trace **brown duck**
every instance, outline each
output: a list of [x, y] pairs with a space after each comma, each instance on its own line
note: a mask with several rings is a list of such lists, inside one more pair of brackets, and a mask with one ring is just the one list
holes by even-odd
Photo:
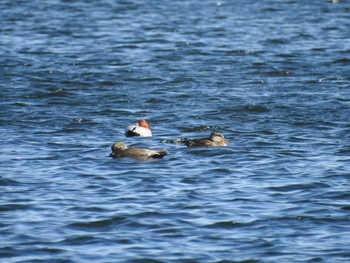
[[153, 150], [145, 148], [128, 148], [125, 143], [121, 142], [117, 142], [112, 145], [111, 150], [112, 148], [112, 153], [109, 155], [114, 158], [119, 158], [128, 157], [141, 160], [155, 159], [159, 159], [164, 157], [168, 152], [165, 150]]
[[212, 132], [209, 138], [191, 139], [190, 138], [187, 142], [186, 140], [185, 143], [188, 147], [207, 146], [228, 146], [229, 142], [225, 139], [223, 134], [219, 132]]

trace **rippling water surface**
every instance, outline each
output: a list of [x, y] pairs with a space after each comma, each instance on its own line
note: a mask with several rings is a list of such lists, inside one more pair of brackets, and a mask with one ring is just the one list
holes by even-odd
[[[350, 92], [350, 6], [348, 1], [298, 1], [294, 0], [178, 1], [113, 0], [91, 1], [50, 0], [44, 1], [2, 0], [0, 4], [0, 134], [1, 138], [0, 167], [0, 262], [350, 262], [350, 165]], [[156, 161], [116, 160], [109, 157], [111, 143], [122, 140], [129, 145], [168, 149], [169, 153], [164, 159]], [[179, 142], [184, 138], [206, 137], [214, 130], [221, 131], [230, 142], [230, 147], [206, 148], [187, 148]], [[153, 128], [153, 138], [124, 138], [124, 128], [141, 118], [148, 118]]]

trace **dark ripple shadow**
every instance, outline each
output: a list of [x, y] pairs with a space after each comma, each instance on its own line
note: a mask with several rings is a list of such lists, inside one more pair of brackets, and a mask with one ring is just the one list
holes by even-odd
[[279, 186], [272, 186], [267, 188], [274, 191], [283, 192], [297, 191], [308, 190], [312, 190], [325, 188], [329, 188], [332, 187], [328, 184], [324, 183], [311, 183], [307, 184], [294, 184]]
[[49, 262], [66, 263], [75, 262], [68, 259], [62, 259], [66, 256], [61, 256], [66, 252], [64, 249], [60, 249], [51, 247], [46, 242], [45, 244], [39, 243], [35, 243], [33, 244], [20, 244], [28, 247], [25, 249], [19, 249], [8, 246], [4, 247], [5, 248], [0, 248], [0, 258], [7, 258], [10, 262], [9, 258], [16, 258], [18, 262], [39, 262], [37, 263], [43, 262], [47, 262], [49, 257]]
[[14, 186], [22, 184], [18, 181], [6, 178], [0, 177], [0, 186]]
[[266, 106], [262, 105], [246, 105], [242, 106], [238, 106], [226, 108], [219, 109], [221, 114], [228, 113], [238, 113], [242, 112], [255, 113], [267, 113], [271, 110]]
[[14, 203], [15, 204], [4, 204], [0, 205], [0, 212], [6, 212], [20, 210], [26, 210], [32, 208], [32, 206], [30, 205], [26, 205]]
[[87, 245], [102, 244], [106, 244], [110, 243], [110, 240], [106, 238], [98, 237], [91, 235], [74, 235], [76, 236], [72, 236], [68, 237], [61, 241], [57, 242], [55, 242], [55, 245], [66, 246], [77, 246], [82, 245], [86, 246]]
[[119, 217], [115, 217], [107, 219], [98, 220], [86, 222], [80, 222], [72, 223], [67, 226], [68, 227], [72, 229], [84, 231], [88, 231], [89, 232], [98, 230], [101, 231], [107, 231], [108, 229], [112, 229], [115, 227], [114, 226], [126, 224], [128, 221], [127, 217], [121, 217], [117, 216]]
[[69, 92], [66, 91], [62, 89], [58, 88], [56, 89], [52, 89], [47, 92], [38, 92], [31, 95], [31, 98], [36, 99], [54, 98], [55, 97], [68, 97], [70, 95]]
[[233, 229], [241, 226], [241, 224], [237, 222], [233, 221], [219, 221], [221, 222], [216, 222], [212, 224], [205, 225], [202, 227], [206, 228], [221, 229]]
[[[55, 254], [59, 254], [64, 250], [58, 249], [45, 247], [41, 248], [36, 248], [38, 249], [32, 248], [33, 249], [27, 248], [26, 250], [14, 248], [9, 246], [5, 246], [7, 247], [0, 248], [0, 258], [8, 258], [8, 259], [9, 260], [5, 262], [10, 262], [9, 258], [14, 258], [12, 257], [20, 258], [18, 262], [47, 262], [47, 259], [43, 259], [45, 258], [45, 253], [47, 256], [47, 253], [52, 253], [52, 259], [50, 256], [50, 262], [74, 262], [69, 260], [64, 260], [57, 258], [57, 260]], [[31, 257], [27, 255], [30, 254], [35, 255], [32, 259], [28, 259]], [[20, 259], [21, 257], [26, 258], [28, 258], [23, 260], [23, 261]], [[40, 257], [44, 257], [41, 260]]]

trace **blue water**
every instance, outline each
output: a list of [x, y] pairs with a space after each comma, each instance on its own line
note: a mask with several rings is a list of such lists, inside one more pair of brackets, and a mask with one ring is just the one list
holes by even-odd
[[[39, 1], [1, 0], [0, 5], [0, 141], [0, 261], [8, 263], [21, 262], [304, 262], [350, 262], [350, 72], [350, 3], [346, 1], [246, 0], [224, 1], [114, 0], [90, 1], [51, 0]], [[109, 158], [110, 146], [116, 141], [123, 141], [130, 146], [167, 149], [170, 153], [164, 159], [155, 161]], [[230, 147], [206, 148], [186, 148], [180, 141], [184, 138], [207, 137], [211, 131], [221, 131], [230, 142]], [[141, 118], [148, 118], [153, 128], [153, 138], [125, 138], [124, 129]]]

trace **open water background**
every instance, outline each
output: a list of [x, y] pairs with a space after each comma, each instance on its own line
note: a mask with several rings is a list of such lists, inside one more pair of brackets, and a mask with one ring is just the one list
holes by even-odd
[[[350, 2], [345, 1], [249, 0], [222, 1], [208, 0], [124, 0], [78, 1], [62, 0], [33, 1], [1, 0], [0, 5], [0, 254], [0, 262], [342, 262], [350, 262]], [[111, 144], [119, 139], [130, 145], [167, 149], [170, 153], [163, 160], [146, 162], [127, 159], [117, 160], [108, 157]], [[187, 148], [175, 141], [184, 138], [207, 137], [213, 129], [221, 131], [231, 143], [228, 148]], [[140, 118], [148, 118], [153, 128], [154, 138], [124, 138], [124, 128]]]

